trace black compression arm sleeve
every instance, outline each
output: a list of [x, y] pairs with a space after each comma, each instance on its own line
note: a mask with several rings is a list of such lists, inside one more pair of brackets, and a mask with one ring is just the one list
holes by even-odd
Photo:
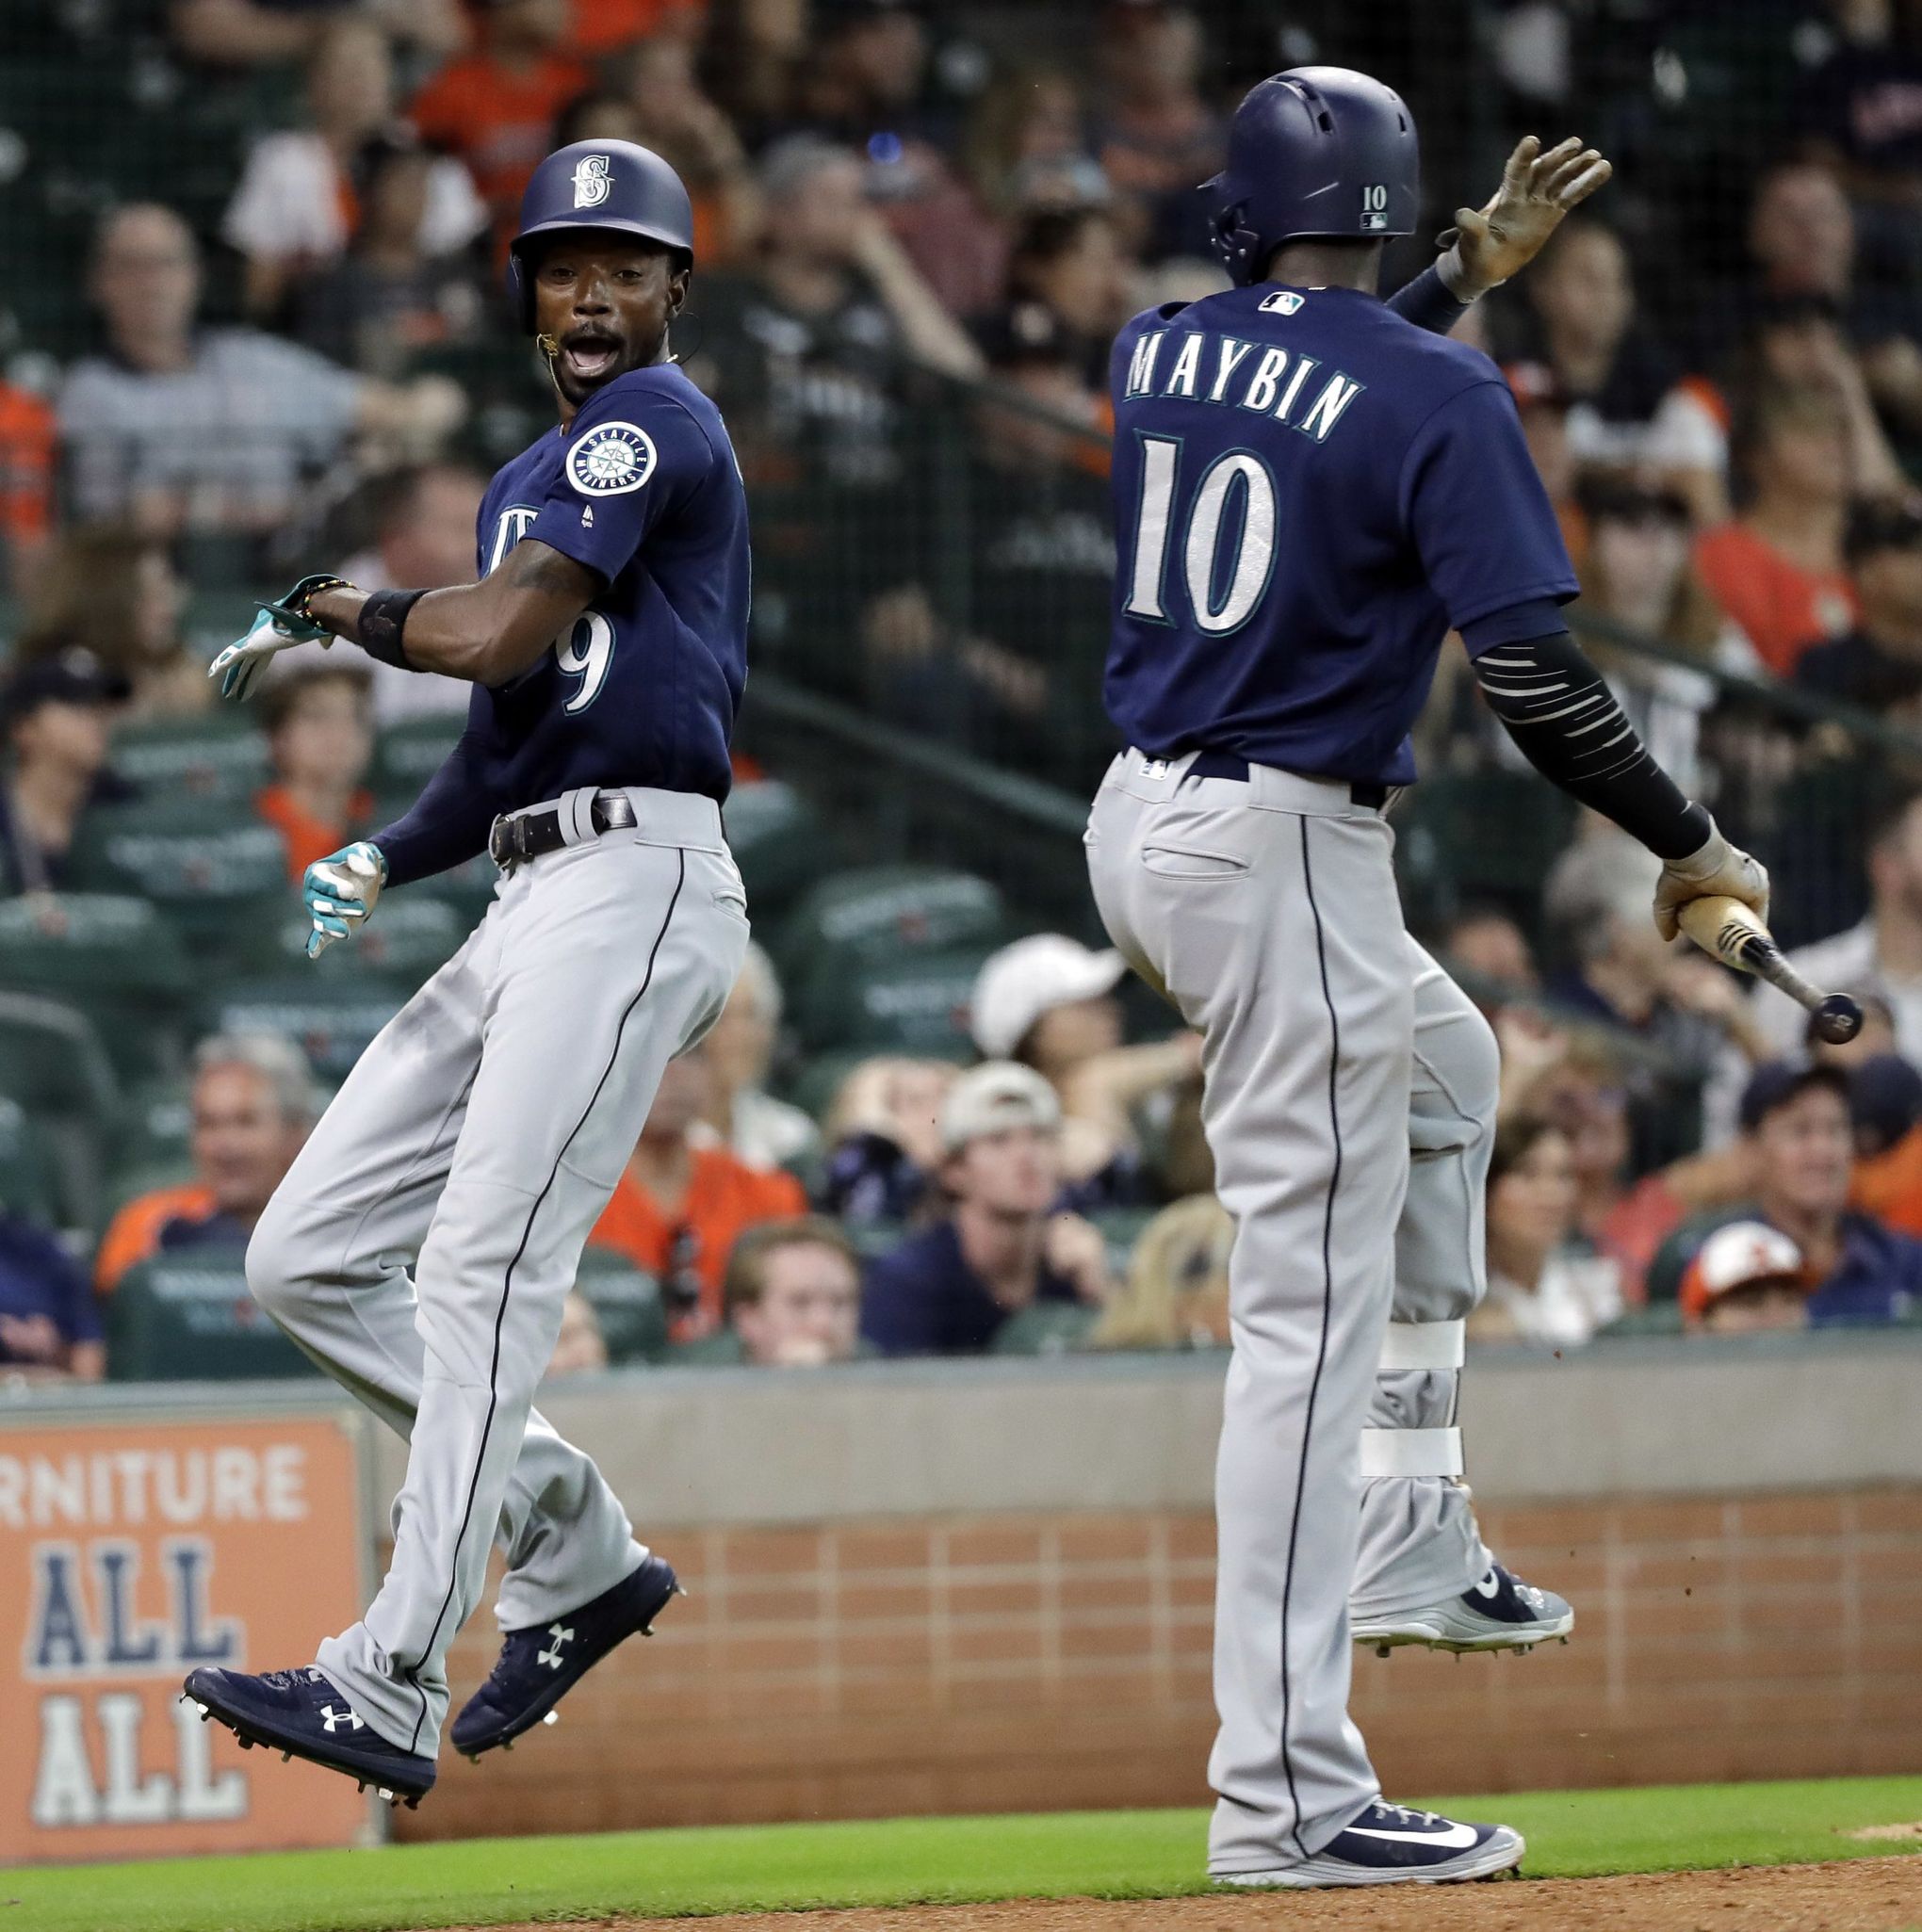
[[1524, 641], [1493, 645], [1473, 660], [1474, 672], [1489, 704], [1530, 763], [1560, 789], [1605, 816], [1664, 860], [1685, 857], [1700, 849], [1714, 829], [1706, 810], [1686, 799], [1670, 776], [1654, 762], [1607, 686], [1566, 630]]

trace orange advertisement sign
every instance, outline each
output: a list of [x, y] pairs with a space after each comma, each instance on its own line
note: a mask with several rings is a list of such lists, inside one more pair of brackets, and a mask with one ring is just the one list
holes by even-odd
[[256, 1670], [309, 1663], [321, 1637], [350, 1625], [362, 1610], [363, 1553], [358, 1421], [347, 1416], [155, 1416], [113, 1423], [27, 1413], [0, 1421], [0, 1682], [5, 1688], [7, 1750], [0, 1754], [0, 1863], [353, 1843], [370, 1814], [351, 1780], [239, 1744], [176, 1697], [185, 1672], [204, 1663]]

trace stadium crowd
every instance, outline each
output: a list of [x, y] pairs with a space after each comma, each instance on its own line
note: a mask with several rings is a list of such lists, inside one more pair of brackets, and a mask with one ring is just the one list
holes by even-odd
[[[0, 530], [9, 591], [0, 730], [0, 1379], [142, 1372], [105, 1342], [164, 1265], [206, 1266], [232, 1287], [250, 1230], [352, 1050], [352, 1025], [445, 959], [486, 892], [484, 876], [396, 895], [350, 964], [314, 977], [342, 1006], [302, 1015], [275, 940], [305, 865], [375, 825], [465, 705], [463, 687], [308, 648], [288, 657], [245, 734], [214, 714], [204, 665], [234, 596], [325, 561], [366, 589], [469, 581], [485, 474], [543, 425], [543, 376], [496, 292], [522, 183], [543, 153], [572, 138], [634, 138], [668, 155], [695, 194], [698, 269], [682, 353], [728, 414], [756, 517], [755, 662], [998, 765], [1084, 790], [1112, 748], [1095, 701], [1114, 560], [1105, 508], [1106, 345], [1136, 308], [1216, 287], [1200, 194], [1239, 89], [1269, 67], [1317, 57], [1394, 67], [1336, 7], [1257, 9], [1120, 0], [1010, 12], [878, 0], [174, 0], [137, 55], [231, 135], [220, 193], [171, 178], [165, 139], [91, 205], [86, 257], [49, 328], [21, 316], [0, 400]], [[1621, 184], [1461, 325], [1502, 364], [1580, 572], [1593, 649], [1659, 757], [1776, 868], [1779, 924], [1816, 979], [1870, 995], [1870, 1027], [1849, 1049], [1812, 1046], [1794, 1006], [1653, 935], [1647, 855], [1604, 825], [1557, 819], [1445, 653], [1403, 838], [1410, 915], [1490, 1015], [1504, 1046], [1504, 1096], [1487, 1202], [1490, 1286], [1474, 1338], [1567, 1348], [1607, 1330], [1714, 1330], [1909, 1318], [1922, 1302], [1922, 749], [1859, 729], [1922, 722], [1922, 6], [1908, 0], [1759, 7], [1737, 51], [1775, 77], [1767, 110], [1723, 117], [1709, 178], [1735, 188], [1711, 247], [1660, 142], [1605, 86], [1630, 55], [1712, 79], [1735, 55], [1627, 7], [1490, 6], [1500, 121], [1556, 136], [1579, 105], [1602, 121]], [[592, 1246], [650, 1287], [659, 1326], [637, 1331], [584, 1276], [553, 1372], [635, 1356], [796, 1366], [875, 1354], [1225, 1345], [1229, 1241], [1199, 1126], [1199, 1044], [1125, 998], [1119, 959], [1002, 913], [943, 936], [941, 902], [871, 878], [888, 939], [967, 958], [963, 1023], [898, 1038], [834, 1023], [822, 884], [782, 903], [709, 1040], [670, 1070]], [[91, 1021], [98, 1075], [74, 1145], [40, 1134], [41, 1046]], [[1520, 799], [1547, 841], [1502, 866], [1456, 837], [1433, 798]], [[1428, 72], [1407, 89], [1432, 126], [1430, 180], [1456, 162], [1458, 101]], [[170, 1021], [144, 1033], [135, 955], [178, 966]], [[132, 900], [152, 917], [88, 950], [92, 908]], [[237, 985], [258, 990], [243, 1024], [209, 1010]], [[743, 755], [741, 794], [785, 787]]]

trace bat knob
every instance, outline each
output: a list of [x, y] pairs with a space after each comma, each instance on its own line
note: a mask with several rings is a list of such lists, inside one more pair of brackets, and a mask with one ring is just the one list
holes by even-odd
[[1814, 1010], [1815, 1030], [1822, 1040], [1832, 1045], [1843, 1045], [1854, 1040], [1861, 1031], [1864, 1022], [1864, 1013], [1859, 1001], [1848, 994], [1836, 993], [1825, 997]]

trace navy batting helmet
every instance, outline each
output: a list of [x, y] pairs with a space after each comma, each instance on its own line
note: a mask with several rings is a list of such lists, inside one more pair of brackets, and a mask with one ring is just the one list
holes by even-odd
[[527, 333], [535, 330], [533, 279], [526, 258], [527, 248], [543, 235], [587, 228], [611, 230], [648, 238], [685, 252], [692, 262], [693, 217], [688, 191], [674, 169], [657, 154], [633, 142], [589, 140], [564, 147], [546, 157], [532, 174], [522, 199], [519, 229], [511, 242], [506, 274], [508, 292]]
[[1287, 240], [1307, 237], [1386, 237], [1409, 234], [1416, 228], [1420, 197], [1418, 143], [1412, 116], [1393, 89], [1365, 74], [1334, 66], [1295, 68], [1261, 82], [1245, 98], [1232, 120], [1226, 170], [1204, 185], [1218, 194], [1213, 220], [1215, 250], [1237, 286], [1257, 280], [1272, 252]]

